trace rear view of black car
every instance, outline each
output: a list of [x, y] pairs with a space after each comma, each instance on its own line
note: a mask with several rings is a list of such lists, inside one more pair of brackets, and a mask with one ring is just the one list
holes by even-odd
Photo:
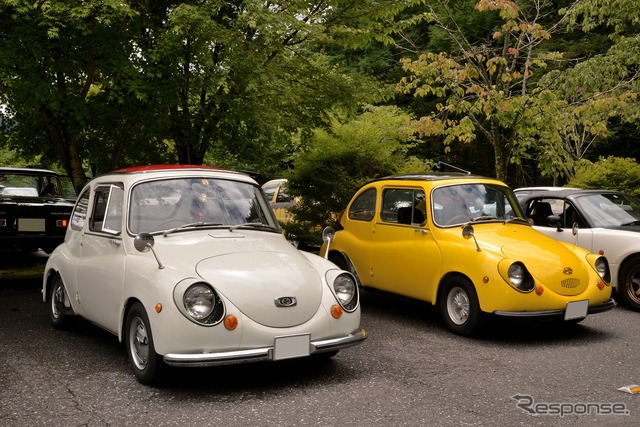
[[19, 250], [32, 252], [41, 249], [48, 253], [63, 242], [72, 209], [74, 204], [64, 197], [67, 193], [58, 174], [49, 170], [25, 168], [0, 168], [0, 250], [5, 251]]

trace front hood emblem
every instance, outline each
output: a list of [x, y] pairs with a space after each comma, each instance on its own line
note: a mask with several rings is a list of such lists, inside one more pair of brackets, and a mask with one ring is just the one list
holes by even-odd
[[565, 267], [563, 270], [563, 273], [567, 275], [569, 275], [573, 274], [573, 269], [569, 267]]
[[286, 297], [282, 297], [276, 298], [274, 302], [277, 307], [292, 307], [296, 305], [297, 301], [295, 297], [292, 297], [288, 296]]

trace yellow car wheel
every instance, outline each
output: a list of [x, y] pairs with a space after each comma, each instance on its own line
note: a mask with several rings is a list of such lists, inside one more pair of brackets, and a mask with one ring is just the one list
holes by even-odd
[[482, 313], [480, 309], [476, 292], [471, 282], [464, 278], [460, 277], [455, 277], [449, 279], [444, 283], [439, 306], [445, 324], [448, 329], [457, 334], [467, 336], [471, 335], [480, 328], [482, 321]]

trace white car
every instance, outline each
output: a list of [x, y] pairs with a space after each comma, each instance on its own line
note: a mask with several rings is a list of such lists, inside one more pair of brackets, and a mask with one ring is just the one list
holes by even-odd
[[64, 241], [51, 255], [46, 265], [43, 283], [43, 298], [48, 304], [52, 327], [63, 328], [73, 314], [82, 317], [117, 335], [124, 342], [133, 371], [140, 382], [150, 384], [157, 380], [165, 364], [180, 366], [204, 366], [264, 360], [279, 360], [314, 355], [333, 356], [341, 349], [360, 344], [368, 335], [360, 326], [359, 294], [354, 276], [321, 257], [296, 250], [284, 237], [261, 189], [253, 179], [242, 173], [198, 166], [164, 165], [122, 169], [91, 180], [78, 197]]
[[583, 190], [571, 188], [556, 188], [542, 190], [518, 189], [514, 191], [527, 216], [535, 228], [545, 234], [558, 240], [578, 245], [594, 253], [603, 253], [609, 262], [612, 276], [612, 283], [627, 306], [640, 312], [640, 200], [630, 195], [616, 191], [602, 190]]

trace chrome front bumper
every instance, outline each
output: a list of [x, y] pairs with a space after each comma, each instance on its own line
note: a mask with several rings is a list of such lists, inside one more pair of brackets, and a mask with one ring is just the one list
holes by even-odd
[[[559, 309], [561, 310], [535, 311], [528, 312], [524, 311], [519, 312], [497, 311], [493, 312], [494, 315], [501, 317], [506, 317], [526, 319], [562, 319], [564, 316], [565, 310]], [[589, 306], [587, 314], [593, 314], [608, 311], [616, 307], [617, 304], [612, 297], [610, 300], [602, 304], [593, 306]]]
[[[171, 353], [164, 356], [164, 362], [173, 366], [211, 366], [251, 362], [274, 360], [274, 346], [260, 348], [212, 353], [183, 354], [175, 353]], [[366, 339], [368, 335], [364, 328], [348, 336], [324, 340], [311, 341], [309, 352], [310, 355], [334, 351], [354, 346], [360, 343]]]

